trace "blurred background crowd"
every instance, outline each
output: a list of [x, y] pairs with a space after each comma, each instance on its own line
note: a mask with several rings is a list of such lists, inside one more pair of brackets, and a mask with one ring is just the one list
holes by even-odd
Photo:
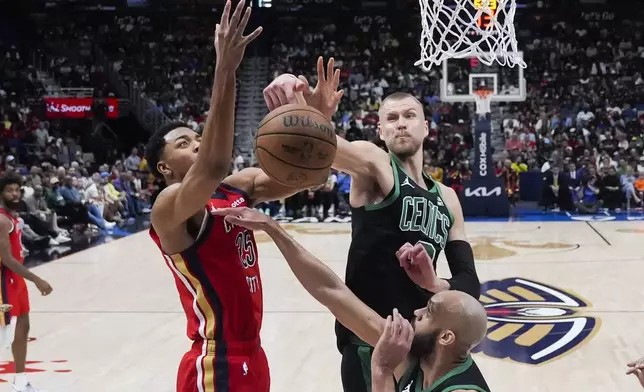
[[[141, 225], [161, 184], [150, 177], [141, 146], [154, 128], [167, 121], [182, 120], [199, 130], [207, 114], [215, 59], [212, 41], [215, 15], [181, 15], [171, 12], [76, 13], [73, 20], [61, 9], [46, 13], [33, 12], [19, 19], [5, 15], [0, 26], [0, 172], [15, 172], [23, 178], [24, 241], [27, 249], [46, 249]], [[581, 12], [575, 9], [559, 12], [557, 1], [538, 1], [530, 13], [518, 14], [517, 33], [528, 67], [525, 72], [528, 91], [527, 101], [499, 106], [500, 126], [494, 130], [496, 175], [503, 180], [512, 203], [535, 202], [543, 209], [591, 213], [642, 209], [644, 196], [644, 48], [642, 19]], [[357, 15], [332, 13], [287, 14], [278, 21], [258, 19], [267, 29], [238, 74], [236, 148], [231, 157], [231, 172], [253, 165], [252, 142], [254, 128], [266, 113], [261, 91], [275, 76], [285, 72], [305, 75], [313, 85], [316, 81], [316, 56], [335, 57], [345, 94], [333, 119], [338, 134], [349, 140], [368, 140], [380, 144], [377, 133], [378, 111], [382, 98], [395, 91], [411, 92], [424, 104], [431, 131], [424, 144], [426, 174], [460, 192], [471, 175], [474, 107], [470, 104], [446, 104], [439, 101], [439, 67], [427, 73], [412, 65], [418, 57], [419, 21], [413, 3], [408, 8], [392, 17], [390, 13]], [[343, 173], [333, 172], [325, 185], [285, 200], [257, 206], [269, 214], [296, 221], [349, 221], [348, 195], [351, 179]], [[47, 98], [90, 99], [92, 109], [82, 118], [66, 118]], [[522, 193], [522, 178], [539, 176], [538, 189]]]

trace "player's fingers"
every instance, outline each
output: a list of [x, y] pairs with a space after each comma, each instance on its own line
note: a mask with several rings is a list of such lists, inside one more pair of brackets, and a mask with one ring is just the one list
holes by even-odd
[[235, 8], [232, 16], [229, 22], [229, 26], [230, 26], [229, 30], [234, 34], [236, 33], [239, 26], [239, 22], [241, 18], [245, 4], [245, 0], [239, 0], [236, 7]]
[[295, 98], [295, 103], [296, 103], [300, 105], [307, 105], [306, 99], [305, 98], [302, 92], [297, 92], [294, 94]]
[[305, 76], [301, 75], [299, 75], [296, 82], [295, 86], [295, 90], [304, 94], [309, 94], [310, 90], [309, 83]]
[[400, 335], [400, 313], [398, 313], [398, 309], [394, 308], [393, 315], [393, 336], [397, 336]]
[[246, 27], [248, 22], [251, 15], [252, 9], [251, 7], [247, 7], [243, 14], [241, 20], [238, 25], [233, 25], [235, 29], [235, 32], [234, 32], [236, 36], [241, 36], [245, 30]]
[[399, 256], [398, 257], [399, 262], [400, 266], [407, 267], [411, 267], [412, 263], [411, 253], [412, 249], [406, 248], [408, 249], [403, 250]]
[[286, 94], [283, 88], [277, 88], [273, 91], [280, 104], [280, 106], [282, 105], [286, 105], [290, 103]]
[[344, 90], [341, 90], [336, 93], [335, 98], [336, 102], [339, 102], [344, 94]]
[[236, 216], [240, 214], [243, 210], [243, 208], [220, 208], [213, 211], [212, 212], [213, 215], [224, 216], [229, 216], [234, 215]]
[[264, 96], [265, 102], [270, 112], [276, 109], [279, 105], [273, 100], [271, 92], [270, 91], [268, 86], [264, 91]]
[[254, 40], [262, 33], [263, 29], [263, 27], [259, 26], [261, 27], [256, 28], [253, 32], [248, 35], [243, 37], [242, 40], [242, 45], [247, 45]]
[[327, 67], [326, 76], [326, 80], [333, 78], [334, 73], [333, 72], [335, 61], [333, 57], [332, 57], [328, 60]]
[[390, 336], [392, 332], [392, 316], [387, 316], [387, 317], [385, 321], [385, 328], [384, 328], [382, 336], [386, 338]]
[[318, 79], [318, 83], [320, 83], [326, 81], [326, 76], [324, 70], [324, 63], [323, 58], [321, 55], [318, 59], [317, 64]]
[[224, 217], [224, 220], [229, 223], [238, 226], [249, 228], [249, 224], [252, 224], [252, 221], [246, 220], [236, 216], [230, 215]]
[[402, 254], [402, 252], [412, 246], [411, 245], [411, 244], [407, 242], [408, 243], [403, 244], [396, 253], [397, 256], [401, 254]]
[[231, 4], [231, 0], [227, 0], [225, 4], [220, 23], [222, 28], [227, 28], [229, 24], [230, 12], [232, 6]]
[[334, 90], [338, 88], [340, 77], [340, 70], [338, 69], [336, 69], [333, 74], [333, 80], [332, 85]]

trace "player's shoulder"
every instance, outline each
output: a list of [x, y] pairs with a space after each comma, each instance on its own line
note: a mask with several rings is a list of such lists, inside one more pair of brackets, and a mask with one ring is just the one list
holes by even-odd
[[447, 206], [454, 215], [458, 216], [462, 215], [462, 209], [459, 197], [455, 190], [450, 187], [448, 187], [443, 184], [439, 182], [435, 182], [438, 185], [444, 200]]
[[436, 181], [435, 182], [439, 187], [441, 193], [446, 200], [444, 201], [456, 200], [458, 203], [458, 196], [454, 190], [453, 188], [447, 186], [440, 182]]
[[170, 214], [175, 205], [171, 203], [173, 195], [178, 191], [180, 187], [180, 183], [176, 183], [167, 186], [158, 194], [154, 202], [150, 216], [150, 219], [153, 226], [157, 226], [159, 222], [163, 222], [165, 220], [166, 214]]
[[13, 230], [14, 224], [13, 220], [7, 215], [4, 213], [0, 213], [0, 232], [10, 232]]

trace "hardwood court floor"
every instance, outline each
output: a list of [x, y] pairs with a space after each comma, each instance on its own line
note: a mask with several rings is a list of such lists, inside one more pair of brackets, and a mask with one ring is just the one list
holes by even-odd
[[[501, 223], [467, 223], [467, 231], [476, 253], [478, 274], [484, 284], [482, 300], [488, 308], [490, 333], [475, 357], [494, 392], [533, 391], [639, 391], [635, 378], [624, 376], [626, 362], [644, 355], [644, 222], [543, 222]], [[54, 294], [41, 298], [30, 284], [32, 303], [32, 342], [29, 347], [31, 378], [35, 385], [51, 392], [174, 391], [177, 364], [189, 344], [185, 335], [185, 323], [170, 272], [146, 232], [141, 233], [34, 268], [54, 286]], [[274, 246], [262, 232], [257, 234], [264, 287], [265, 315], [262, 336], [271, 367], [273, 392], [301, 391], [320, 392], [341, 391], [338, 353], [335, 346], [332, 316], [303, 290]], [[342, 277], [350, 238], [349, 224], [288, 225], [291, 233]], [[11, 380], [9, 361], [10, 352], [0, 352], [0, 379]], [[439, 275], [448, 276], [445, 260], [440, 260]], [[0, 382], [0, 390], [10, 390], [9, 384]]]

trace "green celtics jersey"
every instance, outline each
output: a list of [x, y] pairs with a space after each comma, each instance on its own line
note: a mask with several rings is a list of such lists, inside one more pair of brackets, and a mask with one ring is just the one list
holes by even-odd
[[480, 392], [489, 392], [490, 390], [483, 376], [471, 357], [468, 356], [464, 363], [453, 369], [440, 378], [427, 388], [423, 389], [424, 377], [419, 361], [415, 360], [411, 363], [405, 375], [399, 380], [397, 392], [449, 392], [457, 390], [472, 390]]
[[[438, 183], [428, 177], [424, 178], [428, 190], [423, 189], [407, 175], [395, 157], [391, 154], [391, 165], [394, 177], [394, 186], [385, 199], [380, 203], [352, 209], [352, 240], [349, 251], [345, 280], [346, 284], [363, 302], [385, 318], [396, 308], [409, 320], [415, 310], [426, 306], [431, 294], [415, 285], [400, 266], [395, 255], [396, 251], [407, 242], [411, 244], [422, 243], [432, 257], [435, 265], [439, 254], [445, 247], [450, 229], [453, 224], [453, 217], [444, 200]], [[351, 333], [340, 324], [336, 322], [336, 332], [340, 350], [351, 338]]]

